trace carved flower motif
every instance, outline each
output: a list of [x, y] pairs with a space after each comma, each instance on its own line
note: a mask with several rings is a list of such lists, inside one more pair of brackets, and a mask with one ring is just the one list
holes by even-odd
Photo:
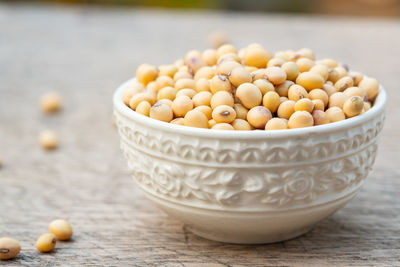
[[155, 166], [152, 171], [151, 175], [153, 182], [157, 187], [157, 188], [162, 194], [169, 195], [174, 197], [178, 197], [180, 193], [181, 189], [181, 181], [183, 177], [183, 173], [180, 171], [179, 167], [174, 166], [170, 166], [166, 168], [162, 168], [158, 166]]
[[288, 179], [287, 180], [284, 186], [284, 192], [286, 196], [292, 199], [298, 200], [313, 199], [313, 192], [314, 180], [311, 178], [306, 176], [306, 175], [302, 175], [297, 177], [292, 177]]
[[[205, 204], [238, 207], [242, 205], [249, 205], [288, 206], [311, 201], [323, 193], [334, 193], [357, 186], [367, 175], [373, 163], [377, 146], [374, 142], [376, 135], [380, 132], [382, 125], [378, 124], [361, 135], [347, 136], [340, 137], [336, 143], [331, 140], [324, 140], [304, 146], [309, 147], [314, 144], [314, 150], [299, 150], [295, 156], [289, 150], [298, 144], [296, 140], [291, 140], [292, 143], [267, 143], [226, 148], [223, 142], [215, 141], [215, 146], [208, 143], [183, 141], [178, 137], [161, 136], [140, 125], [129, 127], [125, 119], [117, 116], [117, 122], [122, 139], [121, 146], [127, 159], [130, 170], [138, 183], [155, 194], [163, 194], [166, 198], [175, 199], [188, 203], [197, 203], [201, 201]], [[292, 166], [290, 155], [311, 161], [315, 158], [322, 159], [327, 158], [329, 161], [301, 166]], [[334, 158], [342, 143], [351, 148], [361, 147], [357, 153], [346, 154], [342, 157]], [[227, 161], [231, 167], [234, 162], [257, 164], [260, 168], [250, 169], [245, 167], [231, 168], [220, 164]], [[274, 167], [275, 163], [280, 163], [288, 161], [291, 166], [285, 169]], [[142, 149], [157, 153], [161, 157], [155, 157], [141, 152]], [[197, 160], [207, 166], [197, 165]], [[185, 163], [177, 163], [176, 158]]]

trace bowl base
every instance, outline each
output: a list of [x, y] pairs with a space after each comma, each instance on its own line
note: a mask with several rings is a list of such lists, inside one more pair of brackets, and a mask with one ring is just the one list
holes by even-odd
[[264, 244], [275, 243], [284, 241], [296, 238], [306, 233], [311, 230], [313, 226], [302, 229], [298, 229], [292, 232], [274, 234], [260, 235], [254, 238], [250, 241], [248, 237], [244, 239], [240, 237], [233, 235], [220, 235], [199, 229], [194, 227], [186, 226], [186, 229], [196, 235], [206, 239], [215, 241], [219, 242], [235, 244]]
[[193, 233], [204, 238], [221, 242], [240, 244], [261, 244], [278, 242], [294, 238], [306, 233], [317, 223], [334, 213], [350, 201], [356, 194], [358, 190], [355, 190], [347, 195], [329, 202], [317, 205], [288, 210], [250, 211], [242, 211], [214, 210], [183, 205], [179, 203], [166, 200], [145, 191], [147, 196], [160, 208], [169, 215], [183, 222], [186, 228]]

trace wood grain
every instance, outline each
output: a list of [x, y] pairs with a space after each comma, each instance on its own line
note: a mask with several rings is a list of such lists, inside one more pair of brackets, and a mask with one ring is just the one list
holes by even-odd
[[[108, 9], [81, 7], [72, 8], [0, 4], [0, 155], [4, 161], [0, 174], [0, 236], [10, 236], [20, 241], [23, 250], [15, 260], [0, 263], [8, 266], [288, 266], [400, 266], [400, 172], [398, 166], [400, 151], [400, 108], [399, 73], [400, 21], [324, 17], [289, 16], [266, 14], [192, 12], [133, 9]], [[205, 240], [188, 232], [182, 224], [164, 214], [151, 204], [138, 189], [128, 175], [126, 164], [120, 151], [117, 133], [111, 122], [111, 97], [114, 89], [123, 81], [133, 76], [136, 66], [144, 62], [156, 64], [168, 63], [183, 55], [183, 51], [195, 48], [206, 49], [208, 33], [215, 29], [227, 32], [235, 45], [242, 46], [254, 41], [261, 43], [271, 49], [312, 47], [319, 57], [334, 57], [356, 69], [378, 78], [388, 90], [389, 98], [387, 119], [374, 169], [358, 197], [347, 206], [300, 238], [270, 245], [244, 246], [219, 243]], [[59, 217], [68, 219], [74, 227], [75, 234], [72, 242], [60, 242], [53, 254], [39, 254], [34, 247], [35, 239], [47, 230], [48, 222]], [[64, 99], [64, 111], [54, 116], [41, 115], [37, 102], [40, 95], [50, 89], [61, 93]], [[41, 129], [52, 128], [59, 133], [61, 147], [53, 152], [43, 152], [38, 145], [37, 136]]]

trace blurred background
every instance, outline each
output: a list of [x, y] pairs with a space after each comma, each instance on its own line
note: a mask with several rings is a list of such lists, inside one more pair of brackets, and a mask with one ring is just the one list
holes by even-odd
[[[400, 207], [399, 201], [400, 173], [398, 162], [400, 148], [399, 135], [400, 94], [398, 78], [400, 74], [400, 0], [194, 0], [190, 1], [178, 0], [84, 0], [22, 1], [0, 1], [0, 160], [4, 163], [0, 171], [0, 207], [4, 212], [0, 214], [0, 235], [12, 236], [20, 241], [26, 256], [13, 266], [49, 266], [49, 258], [37, 254], [32, 243], [48, 222], [57, 217], [67, 217], [76, 226], [79, 239], [75, 245], [51, 255], [53, 266], [69, 265], [82, 266], [76, 262], [97, 263], [100, 258], [106, 266], [130, 266], [135, 261], [161, 260], [165, 263], [176, 262], [182, 251], [191, 249], [183, 240], [182, 225], [168, 219], [147, 201], [129, 177], [125, 161], [119, 147], [119, 138], [111, 121], [113, 92], [121, 84], [134, 76], [137, 66], [143, 63], [156, 65], [172, 63], [191, 49], [203, 50], [223, 42], [229, 42], [240, 48], [256, 41], [272, 52], [287, 49], [311, 48], [318, 59], [329, 57], [346, 64], [352, 69], [376, 78], [386, 87], [388, 95], [387, 117], [375, 166], [358, 198], [331, 219], [326, 221], [310, 235], [284, 246], [283, 261], [272, 264], [289, 266], [301, 259], [316, 257], [315, 266], [325, 266], [321, 259], [330, 258], [333, 265], [354, 265], [398, 266], [399, 255]], [[41, 96], [50, 91], [58, 92], [63, 100], [63, 109], [50, 117], [42, 114], [37, 103]], [[52, 129], [59, 135], [60, 148], [49, 153], [41, 149], [38, 143], [38, 134], [45, 129]], [[193, 258], [209, 262], [209, 255], [219, 251], [198, 240], [189, 253]], [[269, 247], [253, 254], [253, 260], [243, 256], [245, 262], [254, 266], [264, 264], [269, 257], [275, 257]], [[171, 244], [177, 240], [183, 245], [172, 255], [171, 251], [158, 255], [150, 254], [159, 243]], [[230, 251], [227, 245], [225, 264], [235, 265], [234, 256], [241, 253], [240, 249]], [[318, 249], [307, 251], [311, 244]], [[276, 251], [283, 249], [277, 244]], [[251, 246], [250, 254], [256, 251]], [[136, 239], [138, 246], [132, 246]]]
[[[205, 9], [224, 10], [243, 11], [266, 12], [301, 13], [310, 13], [350, 15], [365, 16], [389, 16], [396, 17], [400, 15], [400, 0], [245, 0], [193, 0], [189, 1], [183, 0], [94, 0], [33, 0], [31, 1], [17, 1], [20, 2], [53, 3], [54, 4], [75, 4], [96, 5], [119, 6], [144, 7], [175, 8]], [[16, 2], [16, 0], [8, 0], [8, 2]]]

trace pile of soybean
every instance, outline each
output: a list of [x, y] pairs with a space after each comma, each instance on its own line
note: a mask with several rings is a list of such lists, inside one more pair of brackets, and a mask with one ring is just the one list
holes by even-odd
[[195, 50], [189, 51], [183, 59], [179, 59], [175, 63], [158, 67], [148, 64], [141, 64], [136, 71], [136, 80], [128, 85], [122, 95], [123, 102], [138, 113], [162, 121], [187, 126], [220, 130], [275, 130], [308, 127], [336, 122], [362, 114], [370, 109], [379, 91], [378, 81], [359, 72], [349, 71], [348, 67], [329, 58], [317, 60], [312, 50], [305, 48], [296, 51], [292, 50], [279, 51], [273, 54], [259, 44], [252, 44], [238, 51], [232, 44], [225, 44], [216, 49], [208, 49], [202, 52]]

